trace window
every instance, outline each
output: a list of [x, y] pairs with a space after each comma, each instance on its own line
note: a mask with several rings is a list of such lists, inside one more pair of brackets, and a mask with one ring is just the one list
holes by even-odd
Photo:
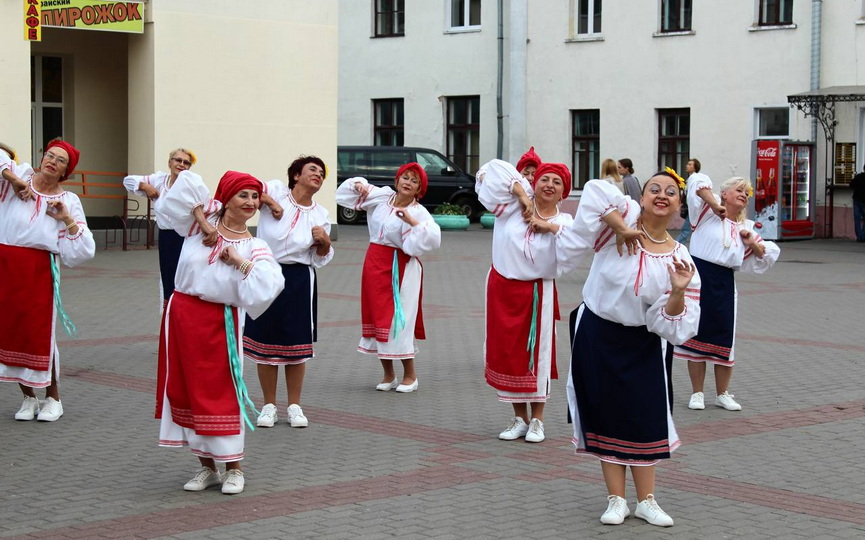
[[573, 133], [572, 138], [572, 169], [574, 177], [573, 187], [581, 189], [588, 180], [599, 178], [600, 172], [599, 143], [600, 145], [599, 110], [575, 110], [571, 111]]
[[37, 164], [41, 158], [43, 150], [49, 141], [57, 137], [63, 137], [64, 133], [63, 67], [63, 62], [61, 57], [35, 55], [31, 57], [31, 107], [33, 132], [32, 145], [32, 158]]
[[851, 142], [847, 143], [840, 142], [835, 144], [835, 174], [834, 183], [840, 185], [849, 185], [854, 177], [857, 173], [855, 160], [856, 152], [856, 143]]
[[403, 99], [391, 99], [373, 100], [374, 118], [374, 146], [403, 146], [404, 142], [404, 108]]
[[661, 33], [680, 32], [688, 32], [692, 30], [692, 0], [661, 0]]
[[404, 36], [405, 12], [405, 0], [375, 0], [375, 37], [382, 37]]
[[450, 22], [451, 29], [471, 29], [479, 28], [481, 23], [481, 0], [446, 0], [449, 2]]
[[659, 130], [658, 143], [658, 160], [659, 168], [670, 167], [682, 174], [689, 159], [690, 149], [690, 109], [658, 109]]
[[479, 166], [480, 96], [467, 96], [465, 97], [452, 97], [447, 99], [447, 157], [455, 164], [469, 174], [474, 174]]
[[757, 109], [757, 137], [789, 137], [789, 108], [784, 107], [782, 108], [771, 108]]
[[759, 26], [768, 26], [791, 25], [793, 24], [792, 16], [793, 0], [760, 0], [759, 11]]
[[[571, 31], [571, 35], [579, 35], [600, 34], [602, 31], [601, 21], [602, 5], [602, 0], [571, 0], [572, 7], [575, 2], [577, 10], [575, 20], [576, 32]], [[571, 11], [573, 14], [573, 7]]]

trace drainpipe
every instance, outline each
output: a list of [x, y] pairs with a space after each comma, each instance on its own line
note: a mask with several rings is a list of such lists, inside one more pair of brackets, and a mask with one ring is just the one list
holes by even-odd
[[[812, 0], [811, 35], [810, 82], [810, 90], [814, 91], [820, 89], [821, 54], [822, 34], [822, 0]], [[813, 117], [811, 123], [811, 140], [816, 142], [817, 132], [817, 118]]]
[[503, 96], [503, 64], [504, 60], [503, 47], [503, 0], [498, 0], [497, 4], [498, 20], [497, 79], [497, 142], [496, 155], [497, 159], [502, 159], [503, 155]]

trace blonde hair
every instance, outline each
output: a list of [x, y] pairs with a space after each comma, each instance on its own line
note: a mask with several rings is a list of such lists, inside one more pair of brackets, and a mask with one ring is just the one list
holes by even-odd
[[184, 148], [180, 147], [175, 149], [171, 151], [169, 156], [169, 160], [173, 159], [177, 153], [184, 153], [189, 155], [191, 164], [192, 165], [196, 164], [197, 159], [196, 155], [191, 150]]
[[[741, 186], [745, 188], [749, 198], [753, 195], [753, 188], [750, 179], [743, 177], [736, 176], [728, 179], [723, 182], [720, 187], [720, 192], [722, 195], [722, 205], [723, 203], [723, 193], [732, 189], [736, 189]], [[733, 216], [727, 216], [729, 217], [737, 222], [744, 222], [747, 216], [747, 206], [740, 211], [734, 220]]]
[[604, 178], [608, 177], [612, 177], [616, 182], [623, 182], [622, 178], [618, 172], [616, 161], [608, 158], [603, 161], [601, 167], [601, 176]]
[[17, 161], [17, 157], [15, 151], [9, 146], [1, 142], [0, 143], [0, 150], [4, 151], [9, 157], [12, 161]]

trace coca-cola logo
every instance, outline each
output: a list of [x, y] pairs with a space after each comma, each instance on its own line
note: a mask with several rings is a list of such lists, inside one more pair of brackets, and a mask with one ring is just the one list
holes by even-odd
[[758, 149], [757, 154], [758, 152], [758, 157], [763, 158], [773, 158], [777, 157], [778, 148], [774, 147], [769, 147], [767, 148], [762, 148]]

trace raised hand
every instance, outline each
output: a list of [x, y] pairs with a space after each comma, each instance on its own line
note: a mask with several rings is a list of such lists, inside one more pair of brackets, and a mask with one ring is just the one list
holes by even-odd
[[397, 208], [395, 213], [397, 217], [398, 217], [403, 221], [411, 226], [414, 226], [420, 223], [415, 219], [414, 219], [406, 208]]
[[203, 245], [210, 247], [214, 246], [218, 240], [218, 233], [217, 228], [204, 219], [199, 225], [203, 236], [202, 241]]
[[54, 219], [65, 223], [69, 221], [74, 221], [70, 215], [67, 207], [61, 200], [57, 199], [58, 200], [51, 200], [47, 201], [47, 205], [46, 214]]
[[696, 271], [696, 267], [691, 263], [674, 257], [672, 264], [668, 265], [668, 272], [670, 276], [670, 280], [671, 286], [674, 291], [684, 291], [690, 283]]
[[616, 245], [617, 251], [620, 256], [624, 255], [623, 247], [626, 246], [628, 255], [633, 255], [638, 252], [640, 244], [640, 239], [646, 237], [646, 234], [642, 231], [631, 228], [625, 228], [625, 229], [616, 233]]
[[233, 246], [229, 245], [222, 250], [219, 257], [222, 262], [226, 264], [232, 265], [238, 267], [243, 263], [244, 259], [241, 257], [239, 255]]
[[159, 194], [158, 190], [149, 184], [142, 182], [139, 185], [139, 190], [145, 193], [145, 196], [152, 201], [159, 198]]

